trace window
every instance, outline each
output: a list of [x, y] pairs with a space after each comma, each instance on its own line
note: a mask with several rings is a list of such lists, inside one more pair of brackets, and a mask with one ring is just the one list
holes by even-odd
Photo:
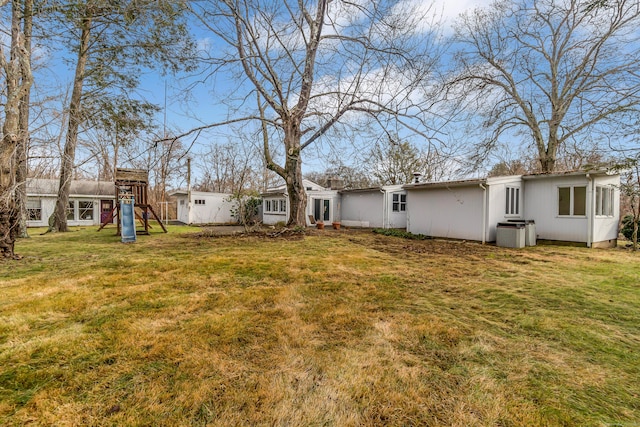
[[614, 194], [614, 189], [610, 187], [598, 186], [596, 188], [595, 203], [596, 201], [596, 210], [595, 214], [598, 216], [613, 216]]
[[203, 199], [195, 199], [194, 202], [195, 205], [205, 205], [205, 200]]
[[395, 212], [405, 212], [406, 210], [406, 194], [397, 193], [393, 193], [392, 196], [392, 211]]
[[576, 186], [574, 187], [558, 187], [558, 215], [563, 216], [582, 216], [586, 215], [586, 186]]
[[184, 206], [185, 202], [185, 200], [183, 199], [180, 200], [180, 205], [183, 206]]
[[330, 209], [331, 203], [329, 199], [313, 199], [313, 214], [316, 221], [330, 221]]
[[41, 199], [28, 199], [26, 203], [27, 215], [27, 220], [32, 221], [42, 221], [42, 214]]
[[92, 220], [93, 218], [93, 201], [79, 201], [78, 204], [78, 211], [79, 217], [78, 215], [79, 220]]
[[265, 199], [263, 203], [264, 203], [264, 213], [286, 213], [286, 199], [279, 200], [277, 199]]
[[506, 200], [505, 215], [520, 215], [519, 208], [519, 204], [520, 196], [519, 198], [520, 188], [518, 187], [506, 187]]
[[67, 213], [67, 219], [68, 221], [72, 221], [75, 220], [75, 201], [70, 201], [68, 202]]

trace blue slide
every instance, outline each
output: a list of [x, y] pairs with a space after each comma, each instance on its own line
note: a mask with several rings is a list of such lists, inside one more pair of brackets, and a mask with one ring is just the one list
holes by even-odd
[[120, 209], [121, 231], [121, 241], [124, 243], [136, 242], [135, 214], [134, 207], [134, 199], [120, 199]]

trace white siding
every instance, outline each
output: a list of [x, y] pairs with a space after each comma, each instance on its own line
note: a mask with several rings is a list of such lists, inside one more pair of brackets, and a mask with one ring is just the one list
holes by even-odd
[[[191, 192], [191, 201], [190, 224], [222, 224], [235, 223], [236, 221], [232, 214], [232, 210], [235, 206], [234, 202], [230, 200], [231, 194], [220, 193], [194, 192]], [[197, 204], [198, 199], [204, 201], [204, 204]]]
[[189, 221], [189, 210], [187, 196], [186, 194], [176, 194], [177, 206], [177, 220], [188, 225]]
[[342, 197], [341, 206], [342, 210], [341, 219], [342, 223], [349, 226], [372, 227], [383, 227], [384, 195], [380, 190], [366, 192], [346, 192], [342, 193]]
[[393, 194], [406, 195], [407, 201], [405, 206], [408, 208], [408, 204], [410, 203], [409, 198], [405, 190], [400, 190], [391, 188], [386, 191], [386, 198], [387, 202], [385, 208], [387, 217], [385, 222], [387, 222], [382, 226], [385, 228], [391, 228], [406, 229], [407, 225], [407, 211], [402, 211], [400, 210], [396, 212], [393, 211]]
[[329, 224], [332, 222], [341, 220], [341, 196], [337, 190], [325, 190], [319, 191], [307, 191], [307, 196], [308, 196], [306, 212], [307, 220], [307, 225], [311, 225], [309, 220], [309, 216], [314, 214], [314, 199], [329, 200], [329, 220], [324, 222]]
[[608, 186], [614, 190], [613, 203], [613, 217], [598, 216], [594, 216], [594, 224], [593, 241], [594, 243], [617, 239], [619, 232], [620, 206], [620, 193], [619, 189], [620, 183], [620, 178], [619, 174], [614, 176], [595, 177], [594, 181], [595, 185]]
[[[285, 196], [281, 195], [263, 195], [263, 224], [269, 225], [273, 225], [282, 222], [286, 223], [288, 221], [289, 211], [289, 201]], [[278, 207], [282, 199], [286, 201], [286, 212], [269, 212], [265, 210], [264, 200], [269, 200], [273, 203], [278, 203]]]
[[414, 190], [408, 192], [407, 217], [408, 231], [415, 234], [422, 234], [434, 237], [474, 240], [482, 241], [482, 215], [484, 191], [478, 186], [468, 187], [435, 188]]
[[53, 214], [55, 209], [56, 199], [49, 197], [29, 197], [27, 198], [35, 200], [39, 199], [41, 203], [41, 221], [27, 221], [27, 227], [35, 227], [48, 226], [48, 221], [49, 217]]
[[[100, 225], [101, 212], [100, 211], [100, 201], [109, 199], [113, 200], [113, 197], [105, 196], [100, 196], [100, 198], [84, 197], [75, 197], [71, 196], [68, 201], [74, 203], [74, 215], [78, 216], [78, 202], [82, 201], [87, 202], [93, 202], [93, 207], [92, 212], [90, 215], [91, 219], [81, 220], [83, 219], [71, 219], [67, 220], [67, 226], [85, 226]], [[41, 203], [41, 221], [27, 221], [27, 227], [37, 227], [48, 226], [49, 217], [54, 213], [56, 202], [56, 197], [50, 196], [44, 196], [40, 197], [36, 196], [28, 196], [28, 200], [35, 200], [39, 199]]]
[[[487, 191], [486, 242], [492, 242], [496, 241], [497, 227], [498, 222], [506, 222], [511, 219], [529, 219], [523, 217], [524, 210], [523, 201], [523, 195], [521, 178], [518, 176], [516, 177], [499, 178], [497, 179], [489, 178], [486, 185]], [[519, 215], [506, 215], [506, 194], [507, 188], [520, 188], [518, 201]]]
[[[548, 178], [539, 178], [526, 180], [524, 184], [524, 201], [526, 209], [526, 219], [531, 219], [535, 221], [537, 235], [539, 239], [579, 242], [587, 242], [588, 221], [586, 216], [558, 216], [558, 188], [572, 186], [587, 186], [587, 180], [584, 175], [574, 176], [568, 176], [552, 176]], [[589, 206], [590, 196], [587, 192], [587, 212], [589, 212]]]

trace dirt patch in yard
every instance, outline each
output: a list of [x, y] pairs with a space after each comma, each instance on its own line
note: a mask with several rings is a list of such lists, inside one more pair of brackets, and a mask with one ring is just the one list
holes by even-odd
[[305, 234], [305, 230], [285, 228], [279, 228], [261, 227], [257, 228], [253, 227], [247, 230], [242, 226], [215, 226], [204, 228], [201, 232], [184, 236], [191, 237], [199, 239], [224, 237], [247, 238], [251, 237], [258, 238], [281, 238], [289, 240], [299, 240], [303, 238]]
[[483, 245], [477, 242], [473, 242], [456, 240], [436, 239], [420, 240], [412, 240], [395, 237], [377, 235], [370, 232], [361, 232], [349, 237], [350, 241], [384, 252], [395, 254], [431, 254], [457, 256], [483, 256], [503, 250], [492, 245]]

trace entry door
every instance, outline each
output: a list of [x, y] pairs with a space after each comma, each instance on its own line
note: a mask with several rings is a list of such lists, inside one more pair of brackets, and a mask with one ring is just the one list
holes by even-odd
[[100, 205], [100, 221], [102, 225], [107, 219], [110, 213], [112, 212], [113, 208], [113, 200], [101, 200]]
[[330, 199], [314, 199], [314, 217], [316, 221], [330, 221]]

